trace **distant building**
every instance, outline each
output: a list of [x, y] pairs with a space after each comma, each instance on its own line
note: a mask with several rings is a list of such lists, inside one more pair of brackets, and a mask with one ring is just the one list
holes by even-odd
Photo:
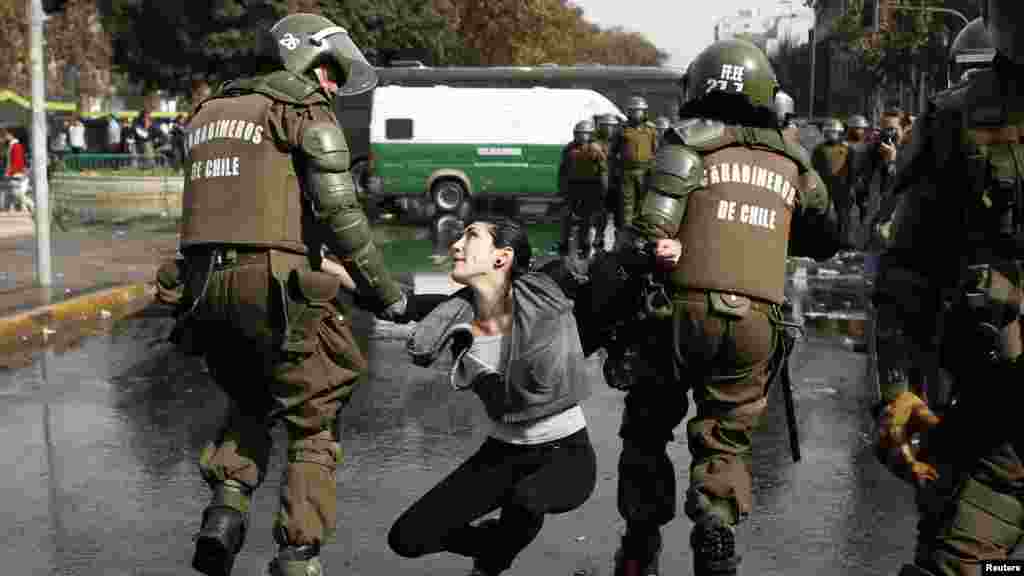
[[728, 16], [719, 20], [715, 27], [715, 40], [721, 40], [738, 37], [752, 41], [770, 56], [775, 54], [780, 43], [787, 40], [796, 46], [808, 43], [808, 33], [812, 20], [812, 14], [808, 9], [795, 10], [792, 5], [780, 4], [779, 9], [769, 13], [754, 9], [740, 9], [735, 16]]

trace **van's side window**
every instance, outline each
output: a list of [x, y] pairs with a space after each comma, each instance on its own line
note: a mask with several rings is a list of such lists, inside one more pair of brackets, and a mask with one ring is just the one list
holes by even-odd
[[408, 140], [413, 138], [413, 123], [412, 119], [400, 118], [395, 118], [391, 119], [387, 119], [385, 123], [385, 137], [389, 140]]

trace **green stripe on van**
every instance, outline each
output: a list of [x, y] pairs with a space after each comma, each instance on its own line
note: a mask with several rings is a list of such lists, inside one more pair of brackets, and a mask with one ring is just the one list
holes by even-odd
[[462, 172], [469, 180], [471, 193], [476, 196], [552, 196], [557, 194], [557, 173], [563, 145], [549, 145], [509, 143], [440, 144], [420, 142], [414, 143], [371, 143], [371, 149], [374, 156], [374, 173], [382, 182], [381, 194], [387, 196], [421, 196], [429, 193], [427, 185], [432, 175], [448, 170]]

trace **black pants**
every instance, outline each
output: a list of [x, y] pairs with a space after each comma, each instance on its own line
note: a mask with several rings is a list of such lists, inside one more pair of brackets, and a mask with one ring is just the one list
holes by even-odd
[[[538, 536], [545, 514], [560, 514], [576, 509], [588, 499], [596, 484], [596, 465], [595, 456], [586, 428], [563, 439], [539, 445], [513, 445], [489, 437], [478, 451], [403, 513], [391, 528], [388, 538], [389, 546], [400, 556], [411, 558], [439, 552], [448, 552], [473, 558], [482, 569], [495, 573], [508, 569], [517, 555]], [[481, 527], [471, 526], [471, 522], [500, 508], [500, 521]]]

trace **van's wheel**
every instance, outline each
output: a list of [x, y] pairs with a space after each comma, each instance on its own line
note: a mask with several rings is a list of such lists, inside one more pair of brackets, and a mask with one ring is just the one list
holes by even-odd
[[434, 203], [438, 210], [442, 212], [453, 212], [462, 204], [466, 197], [466, 191], [464, 186], [458, 180], [450, 179], [436, 181], [431, 190]]
[[433, 236], [435, 248], [440, 253], [447, 253], [448, 247], [458, 239], [461, 234], [463, 226], [463, 221], [458, 215], [451, 213], [447, 213], [433, 218]]

